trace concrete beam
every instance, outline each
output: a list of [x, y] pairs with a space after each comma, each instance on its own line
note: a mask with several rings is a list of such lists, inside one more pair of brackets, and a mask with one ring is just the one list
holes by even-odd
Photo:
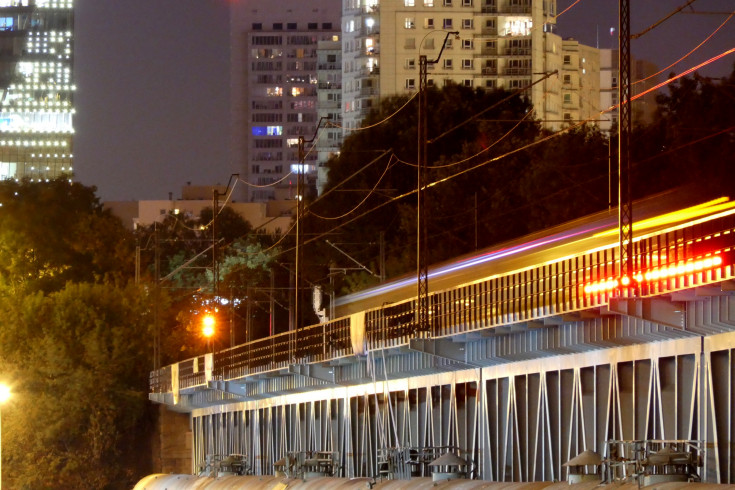
[[661, 298], [612, 298], [609, 302], [609, 310], [612, 312], [656, 323], [662, 325], [682, 330], [686, 329], [686, 315], [685, 317], [686, 305], [682, 302], [671, 301]]

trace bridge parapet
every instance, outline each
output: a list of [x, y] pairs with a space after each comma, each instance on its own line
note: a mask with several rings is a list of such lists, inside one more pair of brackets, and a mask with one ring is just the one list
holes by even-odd
[[[190, 395], [191, 407], [211, 405], [234, 399], [248, 400], [335, 385], [354, 385], [370, 379], [372, 370], [382, 366], [385, 377], [404, 377], [434, 369], [462, 369], [629, 344], [729, 332], [735, 327], [732, 318], [720, 318], [715, 322], [702, 321], [702, 316], [719, 316], [714, 310], [735, 311], [732, 294], [734, 273], [732, 257], [735, 246], [735, 211], [725, 210], [672, 225], [656, 227], [634, 240], [634, 274], [627, 286], [616, 276], [619, 261], [615, 234], [607, 230], [557, 240], [551, 245], [529, 246], [517, 254], [472, 264], [472, 280], [459, 273], [451, 286], [430, 292], [430, 332], [417, 332], [415, 320], [415, 299], [410, 297], [335, 320], [259, 340], [166, 367], [151, 374], [151, 400], [181, 400], [180, 395]], [[219, 390], [220, 395], [198, 395], [201, 390]], [[313, 370], [297, 367], [314, 364]]]

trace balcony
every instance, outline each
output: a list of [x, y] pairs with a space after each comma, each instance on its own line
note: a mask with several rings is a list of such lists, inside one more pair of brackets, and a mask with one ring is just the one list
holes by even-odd
[[531, 67], [512, 67], [510, 68], [506, 68], [503, 73], [506, 76], [527, 76], [531, 75]]
[[489, 57], [487, 56], [493, 57], [498, 56], [498, 49], [494, 48], [482, 47], [479, 53], [474, 53], [474, 57], [476, 58]]
[[318, 84], [318, 88], [324, 90], [335, 89], [333, 90], [341, 89], [342, 85], [341, 82], [319, 82]]
[[514, 47], [510, 48], [505, 48], [504, 53], [507, 56], [531, 56], [531, 51], [532, 51], [530, 47]]
[[499, 7], [498, 13], [503, 14], [531, 14], [531, 4], [527, 5], [507, 5]]

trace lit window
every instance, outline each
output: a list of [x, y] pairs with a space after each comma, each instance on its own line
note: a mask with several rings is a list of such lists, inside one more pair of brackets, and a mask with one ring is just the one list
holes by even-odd
[[404, 27], [407, 29], [414, 29], [415, 27], [415, 18], [411, 17], [407, 17], [406, 19], [405, 17], [405, 23]]
[[433, 7], [434, 5], [434, 0], [424, 0], [424, 6], [427, 7]]
[[404, 6], [409, 7], [414, 7], [415, 5], [415, 0], [404, 0]]

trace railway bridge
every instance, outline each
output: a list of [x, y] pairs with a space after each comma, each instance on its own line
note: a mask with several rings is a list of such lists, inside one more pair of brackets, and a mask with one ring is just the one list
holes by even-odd
[[179, 362], [151, 373], [150, 400], [189, 414], [193, 441], [193, 473], [212, 455], [242, 454], [252, 474], [272, 474], [274, 464], [292, 452], [332, 454], [337, 477], [372, 477], [385, 471], [388, 453], [405, 448], [459, 448], [477, 478], [498, 481], [546, 481], [566, 479], [565, 462], [587, 449], [605, 456], [606, 441], [694, 440], [704, 448], [701, 475], [709, 483], [735, 483], [735, 264], [735, 203], [724, 198], [673, 211], [655, 201], [636, 207], [633, 276], [618, 278], [617, 217], [606, 212], [430, 268], [430, 330], [417, 330], [415, 277], [401, 278], [338, 300], [334, 304], [335, 317], [326, 322]]

